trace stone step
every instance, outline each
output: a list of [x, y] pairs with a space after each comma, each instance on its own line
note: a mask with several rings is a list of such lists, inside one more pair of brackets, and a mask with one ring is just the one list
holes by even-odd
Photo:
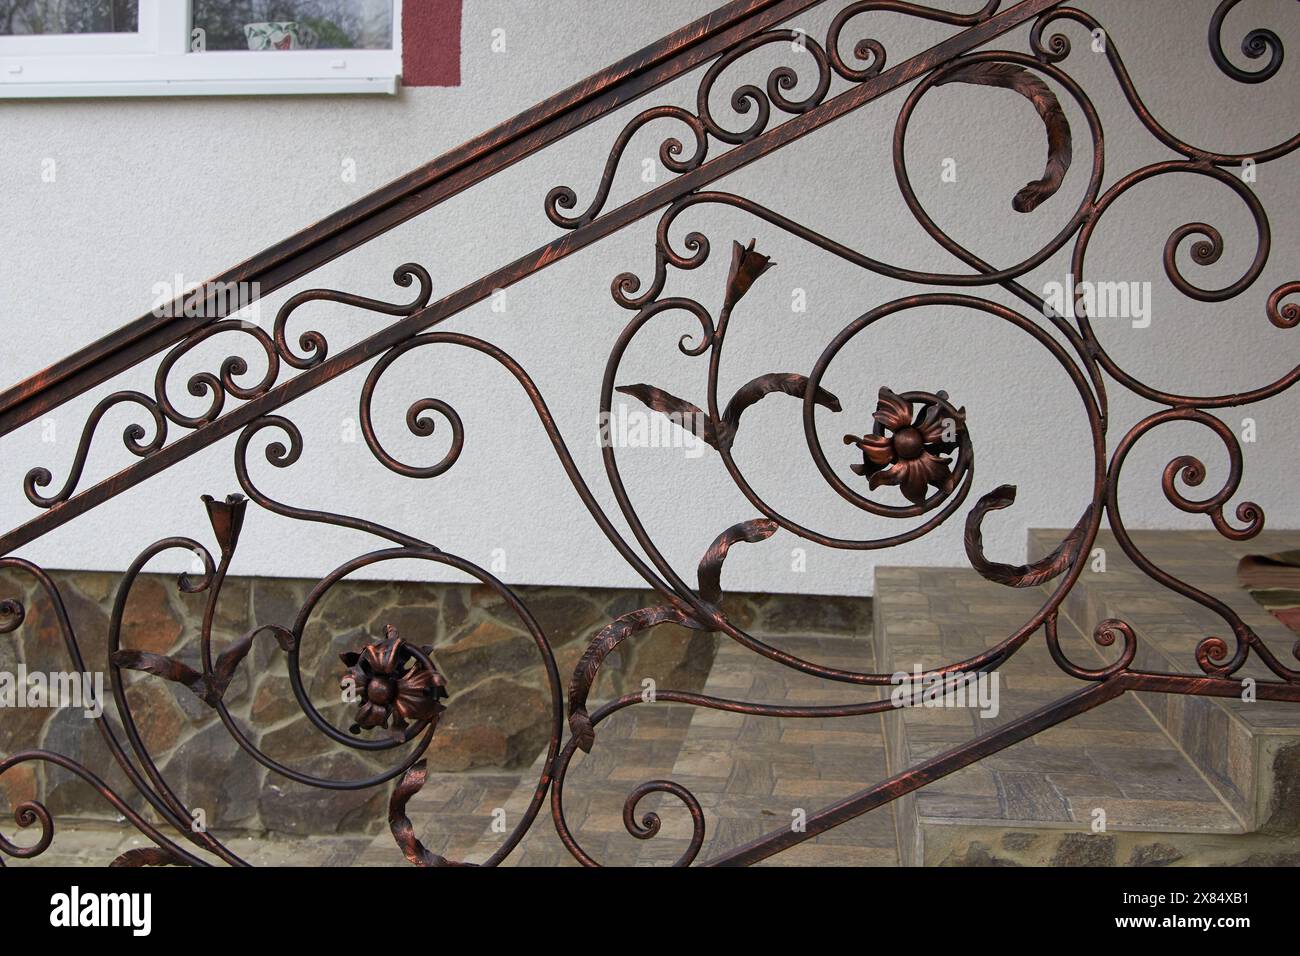
[[[1282, 840], [1247, 833], [1244, 822], [1135, 695], [1124, 695], [950, 775], [896, 802], [902, 862], [906, 865], [1103, 865], [1183, 862], [1266, 862], [1279, 852], [1296, 851]], [[1044, 594], [991, 584], [969, 569], [877, 568], [875, 574], [875, 647], [883, 668], [891, 673], [967, 659], [1010, 634], [1040, 607]], [[889, 762], [895, 772], [951, 749], [1080, 688], [1081, 682], [1062, 672], [1052, 660], [1039, 634], [999, 669], [997, 716], [981, 717], [977, 709], [904, 708], [886, 715]], [[1061, 646], [1077, 662], [1088, 662], [1091, 643], [1064, 621]], [[1104, 813], [1105, 831], [1093, 832], [1098, 813]]]
[[[1228, 802], [1247, 829], [1271, 833], [1293, 832], [1300, 821], [1300, 709], [1288, 703], [1159, 694], [1135, 695]], [[1232, 639], [1227, 625], [1215, 613], [1153, 581], [1129, 560], [1111, 533], [1103, 530], [1094, 546], [1104, 550], [1104, 572], [1094, 571], [1092, 560], [1061, 610], [1078, 630], [1088, 633], [1102, 620], [1119, 617], [1133, 626], [1139, 639], [1135, 668], [1200, 674], [1193, 652], [1202, 639], [1211, 635]], [[1158, 566], [1226, 603], [1254, 630], [1284, 664], [1297, 665], [1291, 651], [1297, 636], [1263, 608], [1237, 581], [1236, 564], [1249, 554], [1269, 554], [1300, 547], [1300, 532], [1265, 530], [1249, 541], [1231, 541], [1212, 530], [1132, 531], [1133, 543]], [[1034, 529], [1029, 534], [1029, 556], [1031, 561], [1054, 549], [1066, 532]], [[1277, 679], [1253, 657], [1238, 674], [1260, 680]], [[1089, 641], [1096, 654], [1106, 654]]]

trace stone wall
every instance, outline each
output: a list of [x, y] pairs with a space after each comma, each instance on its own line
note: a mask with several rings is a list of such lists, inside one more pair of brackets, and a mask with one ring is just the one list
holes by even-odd
[[[337, 727], [347, 730], [355, 708], [340, 698], [341, 655], [383, 637], [385, 624], [395, 624], [404, 640], [433, 647], [435, 662], [448, 681], [451, 697], [427, 756], [431, 771], [526, 767], [547, 744], [550, 705], [540, 653], [528, 632], [501, 598], [486, 586], [343, 580], [321, 600], [304, 630], [300, 658], [303, 685], [313, 704]], [[303, 834], [377, 830], [382, 826], [390, 785], [353, 791], [306, 787], [269, 771], [241, 750], [214, 711], [184, 685], [137, 672], [124, 672], [131, 712], [149, 751], [176, 792], [192, 808], [202, 808], [211, 827]], [[373, 753], [344, 748], [316, 730], [302, 713], [292, 692], [285, 653], [265, 634], [241, 664], [224, 698], [239, 729], [269, 757], [305, 774], [347, 780], [371, 777], [397, 762], [404, 749]], [[607, 661], [592, 697], [593, 701], [638, 688], [650, 677], [661, 687], [699, 691], [712, 664], [715, 637], [666, 624]], [[552, 643], [563, 686], [594, 632], [613, 617], [657, 601], [649, 591], [525, 587], [516, 589]], [[138, 808], [144, 805], [94, 727], [80, 709], [0, 708], [0, 755], [38, 746], [80, 761]], [[197, 669], [204, 594], [181, 594], [173, 576], [141, 575], [125, 608], [121, 646], [172, 656]], [[17, 631], [0, 635], [0, 673], [74, 671], [51, 603], [29, 576], [0, 570], [0, 598], [17, 597], [27, 614]], [[214, 656], [256, 624], [291, 625], [315, 581], [265, 578], [229, 578], [221, 593], [214, 629]], [[63, 769], [31, 761], [0, 777], [0, 812], [35, 797], [58, 818], [113, 818], [117, 812], [85, 782]], [[120, 575], [95, 572], [54, 573], [88, 671], [105, 669], [110, 616]]]

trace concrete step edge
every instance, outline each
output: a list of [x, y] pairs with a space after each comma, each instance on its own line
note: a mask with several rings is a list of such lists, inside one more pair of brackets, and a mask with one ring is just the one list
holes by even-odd
[[[930, 817], [918, 812], [914, 795], [910, 794], [900, 799], [896, 816], [899, 840], [905, 864], [918, 865], [925, 860], [927, 832], [936, 827], [955, 828], [1048, 831], [1060, 834], [1079, 831], [1079, 824], [1049, 820], [942, 817]], [[890, 635], [885, 619], [889, 611], [890, 571], [920, 571], [933, 575], [951, 575], [975, 581], [979, 575], [971, 568], [903, 568], [877, 567], [873, 638], [878, 661], [885, 672], [894, 666], [897, 638]], [[1211, 783], [1182, 749], [1177, 748], [1181, 758], [1209, 787], [1209, 791], [1223, 807], [1225, 817], [1233, 819], [1239, 825], [1230, 830], [1214, 827], [1181, 826], [1176, 829], [1160, 826], [1129, 825], [1115, 828], [1116, 832], [1133, 833], [1228, 834], [1246, 832], [1244, 822], [1235, 809]], [[886, 721], [885, 745], [891, 774], [919, 761], [913, 754], [904, 720]], [[1059, 623], [1063, 640], [1084, 640], [1083, 635], [1066, 616]], [[1153, 718], [1153, 725], [1164, 730]]]
[[[1275, 764], [1286, 759], [1279, 751], [1300, 745], [1300, 710], [1294, 728], [1264, 727], [1250, 721], [1223, 699], [1211, 697], [1184, 698], [1178, 695], [1160, 695], [1164, 705], [1146, 708], [1156, 720], [1252, 832], [1268, 826], [1277, 809], [1272, 805], [1276, 784]], [[1075, 630], [1086, 635], [1095, 624], [1109, 617], [1125, 618], [1122, 600], [1101, 576], [1084, 574], [1060, 609], [1062, 618], [1068, 618]], [[1239, 758], [1236, 765], [1243, 768], [1235, 781], [1222, 773], [1233, 765], [1230, 756], [1222, 756], [1228, 766], [1220, 767], [1191, 740], [1184, 738], [1182, 728], [1200, 725], [1185, 718], [1198, 707], [1216, 716], [1204, 718], [1205, 722], [1226, 721], [1225, 738], [1234, 747]], [[1180, 662], [1155, 640], [1143, 642], [1140, 629], [1138, 634], [1140, 654], [1149, 654], [1158, 662], [1155, 668], [1187, 673], [1186, 662]], [[1060, 529], [1030, 528], [1027, 534], [1028, 560], [1039, 558]], [[1121, 573], [1126, 578], [1138, 578], [1142, 573], [1121, 554], [1125, 562]], [[1092, 620], [1086, 623], [1078, 621], [1078, 610], [1085, 609]], [[1162, 586], [1151, 580], [1150, 589], [1163, 592]], [[1202, 744], [1213, 748], [1213, 741], [1201, 740]], [[1278, 621], [1274, 632], [1285, 628]], [[1037, 540], [1035, 536], [1046, 536], [1046, 540]], [[1042, 587], [1050, 590], [1051, 582]]]

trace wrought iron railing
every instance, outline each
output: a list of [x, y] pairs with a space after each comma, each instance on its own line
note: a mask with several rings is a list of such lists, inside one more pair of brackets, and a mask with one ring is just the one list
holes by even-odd
[[[892, 676], [822, 665], [769, 646], [722, 611], [721, 568], [733, 544], [762, 542], [779, 530], [833, 549], [878, 550], [918, 539], [961, 510], [972, 489], [974, 444], [963, 410], [943, 392], [880, 390], [871, 434], [846, 437], [864, 456], [848, 475], [827, 460], [818, 431], [818, 408], [839, 411], [839, 401], [820, 382], [845, 343], [886, 316], [939, 304], [979, 310], [1022, 332], [1066, 370], [1090, 425], [1092, 498], [1053, 555], [1015, 567], [986, 557], [980, 530], [985, 516], [1015, 501], [1010, 485], [985, 493], [967, 512], [965, 543], [970, 564], [987, 579], [1015, 589], [1056, 583], [1035, 615], [982, 654], [934, 669], [929, 676], [991, 671], [1040, 634], [1059, 667], [1080, 682], [1078, 691], [808, 816], [806, 827], [780, 829], [709, 862], [752, 864], [1132, 690], [1235, 698], [1242, 693], [1241, 668], [1253, 656], [1273, 674], [1253, 687], [1258, 699], [1300, 702], [1300, 671], [1284, 663], [1228, 605], [1155, 565], [1127, 534], [1117, 494], [1119, 475], [1134, 444], [1162, 424], [1179, 420], [1209, 429], [1226, 447], [1231, 473], [1217, 493], [1195, 501], [1177, 486], [1200, 484], [1207, 470], [1195, 456], [1176, 457], [1163, 471], [1163, 491], [1176, 509], [1205, 515], [1226, 538], [1247, 539], [1263, 528], [1263, 509], [1247, 501], [1224, 517], [1243, 475], [1240, 441], [1213, 411], [1279, 396], [1300, 378], [1300, 369], [1239, 394], [1188, 396], [1152, 388], [1120, 365], [1099, 342], [1081, 299], [1067, 318], [1019, 280], [1067, 246], [1077, 284], [1096, 228], [1115, 201], [1139, 183], [1180, 172], [1209, 178], [1234, 191], [1258, 226], [1257, 253], [1245, 274], [1221, 290], [1200, 288], [1181, 273], [1176, 256], [1186, 240], [1198, 265], [1217, 262], [1224, 240], [1212, 225], [1191, 222], [1170, 235], [1163, 254], [1166, 276], [1185, 297], [1202, 302], [1228, 302], [1254, 286], [1270, 253], [1269, 215], [1235, 168], [1268, 162], [1296, 150], [1300, 136], [1246, 155], [1216, 153], [1179, 140], [1146, 108], [1111, 36], [1104, 55], [1136, 119], [1174, 158], [1136, 168], [1103, 187], [1104, 136], [1093, 101], [1067, 70], [1072, 44], [1061, 28], [1104, 29], [1087, 11], [1054, 0], [989, 1], [975, 13], [957, 14], [897, 0], [858, 0], [837, 11], [822, 41], [783, 25], [824, 0], [738, 0], [236, 267], [174, 303], [168, 319], [149, 314], [0, 396], [0, 435], [160, 354], [152, 393], [123, 388], [100, 400], [86, 421], [73, 464], [60, 482], [42, 466], [27, 471], [23, 490], [38, 514], [0, 537], [0, 567], [29, 575], [48, 600], [75, 669], [87, 669], [57, 585], [47, 572], [14, 551], [237, 431], [235, 467], [244, 495], [205, 500], [218, 550], [190, 537], [168, 537], [149, 546], [123, 574], [110, 624], [107, 667], [115, 708], [96, 720], [107, 749], [164, 825], [154, 825], [86, 767], [56, 752], [23, 749], [0, 760], [0, 776], [29, 761], [43, 761], [80, 776], [156, 845], [120, 856], [118, 864], [243, 862], [213, 834], [191, 827], [191, 812], [153, 760], [134, 721], [123, 669], [184, 684], [216, 713], [242, 749], [280, 776], [317, 788], [360, 789], [395, 781], [388, 820], [403, 855], [418, 866], [449, 863], [423, 847], [404, 811], [427, 777], [422, 759], [445, 707], [446, 685], [427, 649], [403, 641], [395, 631], [346, 657], [358, 709], [350, 731], [333, 725], [312, 705], [298, 667], [299, 642], [311, 610], [342, 577], [360, 568], [404, 558], [459, 569], [501, 596], [531, 634], [545, 667], [551, 703], [549, 748], [531, 805], [486, 864], [498, 864], [514, 850], [548, 801], [556, 831], [578, 862], [596, 864], [565, 820], [563, 783], [576, 751], [598, 747], [602, 721], [643, 701], [629, 694], [589, 710], [586, 700], [603, 663], [622, 643], [664, 622], [723, 635], [765, 659], [828, 681], [884, 688]], [[270, 498], [250, 478], [247, 458], [253, 436], [270, 430], [269, 462], [288, 469], [302, 452], [302, 436], [281, 410], [318, 387], [374, 359], [360, 392], [360, 427], [373, 457], [399, 475], [429, 479], [450, 470], [460, 456], [464, 427], [453, 405], [431, 397], [410, 405], [405, 421], [416, 437], [433, 434], [435, 413], [451, 425], [452, 447], [436, 466], [413, 466], [388, 453], [376, 435], [370, 408], [377, 384], [399, 355], [437, 343], [475, 350], [504, 366], [522, 386], [584, 506], [623, 558], [662, 599], [610, 622], [594, 636], [564, 689], [547, 637], [514, 591], [481, 567], [401, 530], [347, 515], [308, 510]], [[722, 531], [703, 557], [693, 584], [669, 562], [636, 515], [612, 447], [601, 449], [608, 480], [634, 541], [621, 534], [580, 473], [539, 390], [521, 363], [483, 338], [436, 328], [448, 317], [659, 210], [654, 276], [617, 275], [611, 294], [632, 315], [607, 360], [599, 405], [608, 416], [616, 389], [694, 429], [717, 454], [759, 517]], [[632, 118], [613, 143], [599, 185], [586, 201], [566, 185], [550, 190], [543, 207], [560, 236], [436, 302], [427, 271], [413, 262], [396, 269], [396, 284], [418, 290], [409, 302], [391, 303], [324, 289], [298, 293], [282, 306], [270, 331], [228, 317], [212, 290], [222, 283], [257, 282], [267, 294], [706, 63], [694, 110], [654, 105]], [[1075, 137], [1053, 88], [1065, 89], [1086, 118], [1093, 163], [1083, 198], [1058, 234], [1018, 264], [999, 267], [979, 258], [934, 223], [909, 183], [903, 148], [913, 110], [929, 90], [949, 82], [1010, 88], [1027, 98], [1044, 123], [1049, 151], [1044, 174], [1014, 196], [1014, 209], [1027, 214], [1057, 191], [1075, 157]], [[759, 376], [721, 404], [718, 373], [732, 313], [772, 264], [754, 244], [731, 246], [732, 264], [715, 313], [698, 300], [665, 295], [671, 270], [695, 270], [712, 255], [708, 238], [694, 231], [675, 250], [669, 228], [684, 210], [703, 204], [731, 206], [869, 272], [921, 286], [943, 288], [880, 304], [849, 324], [827, 345], [809, 375], [782, 373]], [[709, 190], [713, 182], [910, 83], [895, 126], [892, 163], [907, 206], [931, 238], [971, 269], [960, 273], [919, 272], [868, 257], [741, 195]], [[1130, 559], [1151, 578], [1221, 617], [1231, 637], [1205, 636], [1194, 649], [1200, 673], [1154, 673], [1133, 667], [1139, 637], [1122, 619], [1097, 623], [1093, 639], [1118, 651], [1109, 665], [1090, 668], [1068, 658], [1057, 636], [1058, 611], [1077, 580], [1104, 519]], [[346, 562], [315, 586], [292, 627], [261, 625], [217, 653], [212, 623], [250, 501], [281, 516], [362, 530], [392, 545]], [[774, 391], [800, 398], [808, 449], [823, 478], [845, 501], [872, 515], [922, 521], [910, 530], [881, 539], [848, 539], [804, 528], [772, 507], [752, 489], [730, 451], [745, 409]], [[322, 780], [279, 763], [251, 742], [222, 700], [233, 677], [259, 638], [283, 649], [296, 702], [318, 731], [345, 748], [403, 752], [391, 769], [369, 780]], [[183, 592], [206, 594], [199, 671], [166, 656], [121, 647], [122, 613], [135, 580], [154, 557], [175, 550], [193, 552], [203, 569], [178, 581]], [[648, 384], [620, 384], [620, 361], [638, 331], [666, 311], [689, 314], [701, 331], [679, 349], [709, 362], [704, 409]], [[801, 77], [789, 66], [770, 71], [764, 87], [740, 85], [729, 101], [750, 123], [734, 130], [716, 120], [709, 105], [722, 72], [758, 46], [803, 43], [816, 74], [801, 81], [812, 91], [792, 99]], [[605, 207], [631, 135], [664, 118], [686, 126], [694, 143], [664, 138], [658, 155], [673, 177], [612, 210]], [[238, 353], [187, 381], [188, 393], [209, 403], [202, 413], [184, 414], [168, 396], [175, 362], [199, 343], [224, 332], [248, 337], [267, 366], [261, 380], [248, 385], [249, 360]], [[396, 317], [385, 329], [335, 354], [319, 331], [289, 332], [297, 308], [324, 299]], [[1262, 66], [1240, 68], [1223, 51], [1224, 18], [1240, 0], [1222, 0], [1210, 14], [1208, 51], [1219, 70], [1238, 83], [1266, 82], [1283, 64], [1283, 43], [1267, 29], [1248, 32], [1241, 51]], [[850, 39], [875, 10], [951, 27], [948, 39], [891, 67], [878, 40]], [[146, 415], [123, 434], [138, 463], [89, 487], [79, 487], [98, 423], [116, 405], [134, 405]], [[755, 715], [804, 718], [875, 714], [895, 707], [887, 695], [844, 706], [780, 706], [660, 689], [655, 700]], [[636, 816], [638, 804], [651, 792], [675, 795], [695, 821], [683, 864], [693, 863], [704, 842], [706, 816], [694, 794], [677, 782], [656, 779], [635, 787], [625, 802], [626, 829], [643, 840], [659, 832], [658, 815]], [[16, 822], [41, 834], [27, 846], [0, 837], [3, 854], [28, 860], [47, 850], [55, 831], [50, 811], [34, 799], [17, 807]], [[1115, 440], [1108, 427], [1107, 388], [1112, 382], [1160, 406]], [[1294, 280], [1267, 295], [1264, 317], [1280, 329], [1300, 324]], [[17, 599], [0, 601], [0, 633], [18, 630], [27, 612]], [[997, 285], [1030, 307], [1024, 313], [973, 293]], [[985, 48], [1025, 24], [1030, 28], [1026, 50]], [[869, 492], [896, 485], [908, 504], [884, 504]]]

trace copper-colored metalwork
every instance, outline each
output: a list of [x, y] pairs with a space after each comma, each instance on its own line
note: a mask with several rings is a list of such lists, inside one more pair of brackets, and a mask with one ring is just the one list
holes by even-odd
[[[747, 633], [723, 611], [722, 566], [732, 545], [759, 545], [781, 533], [836, 550], [879, 550], [918, 539], [962, 509], [975, 485], [973, 422], [940, 391], [880, 389], [876, 409], [847, 408], [820, 383], [842, 349], [865, 329], [918, 310], [947, 306], [981, 312], [1023, 335], [1060, 365], [1087, 418], [1094, 481], [1074, 527], [1052, 554], [1027, 566], [996, 562], [984, 552], [983, 521], [1016, 502], [1014, 485], [983, 492], [965, 516], [965, 554], [976, 572], [1006, 587], [1052, 586], [1037, 613], [982, 654], [933, 669], [933, 676], [996, 668], [1039, 634], [1055, 662], [1082, 686], [1062, 699], [811, 814], [803, 830], [780, 829], [708, 862], [739, 865], [762, 860], [1129, 691], [1229, 697], [1241, 693], [1240, 669], [1253, 654], [1276, 678], [1253, 684], [1258, 699], [1300, 702], [1300, 677], [1228, 605], [1154, 564], [1127, 534], [1117, 488], [1129, 452], [1150, 432], [1173, 421], [1208, 428], [1224, 445], [1230, 469], [1222, 488], [1204, 499], [1187, 498], [1179, 485], [1199, 486], [1208, 472], [1195, 456], [1175, 457], [1161, 475], [1165, 496], [1176, 509], [1205, 516], [1226, 538], [1248, 539], [1264, 527], [1262, 507], [1243, 501], [1225, 516], [1244, 474], [1240, 441], [1212, 411], [1277, 397], [1300, 380], [1300, 368], [1241, 393], [1180, 395], [1143, 383], [1109, 355], [1080, 300], [1067, 318], [1021, 282], [1029, 272], [1069, 246], [1071, 279], [1082, 283], [1090, 244], [1107, 211], [1134, 186], [1163, 177], [1190, 176], [1227, 186], [1241, 200], [1257, 227], [1257, 251], [1243, 275], [1223, 288], [1203, 289], [1185, 276], [1177, 259], [1187, 243], [1198, 266], [1218, 261], [1225, 241], [1214, 225], [1193, 221], [1172, 232], [1163, 250], [1164, 271], [1178, 293], [1198, 302], [1228, 302], [1254, 288], [1271, 248], [1268, 214], [1254, 192], [1229, 170], [1248, 159], [1260, 165], [1295, 151], [1300, 134], [1247, 156], [1208, 151], [1170, 135], [1140, 97], [1111, 36], [1105, 58], [1138, 123], [1176, 157], [1125, 172], [1103, 190], [1104, 135], [1090, 97], [1063, 68], [1072, 44], [1055, 24], [1101, 30], [1091, 14], [1057, 0], [988, 1], [976, 12], [957, 14], [902, 0], [857, 0], [839, 7], [822, 42], [781, 25], [824, 0], [738, 0], [218, 277], [273, 290], [705, 63], [693, 110], [659, 104], [637, 114], [614, 139], [596, 187], [584, 205], [570, 186], [555, 186], [541, 199], [542, 211], [561, 232], [550, 243], [434, 302], [430, 274], [415, 262], [398, 266], [393, 281], [416, 292], [398, 303], [316, 288], [289, 298], [269, 331], [225, 318], [204, 299], [207, 318], [141, 319], [0, 396], [0, 435], [167, 349], [154, 370], [153, 392], [114, 390], [91, 410], [66, 476], [37, 465], [21, 483], [35, 516], [0, 536], [0, 566], [29, 576], [47, 600], [74, 668], [87, 669], [58, 588], [44, 569], [14, 554], [19, 548], [232, 434], [241, 495], [204, 499], [218, 554], [191, 537], [168, 537], [147, 547], [123, 574], [109, 627], [107, 664], [118, 724], [105, 714], [95, 721], [107, 749], [164, 825], [152, 824], [87, 768], [55, 752], [25, 749], [0, 760], [0, 776], [22, 763], [41, 760], [82, 777], [156, 846], [121, 855], [113, 865], [244, 863], [216, 837], [190, 828], [190, 810], [163, 776], [137, 730], [122, 669], [184, 684], [214, 711], [240, 748], [276, 774], [310, 786], [351, 791], [395, 782], [387, 817], [399, 850], [415, 866], [454, 865], [420, 843], [405, 808], [428, 779], [423, 759], [443, 710], [447, 687], [428, 649], [407, 644], [389, 627], [383, 639], [342, 656], [357, 705], [351, 728], [338, 728], [312, 705], [298, 665], [303, 630], [315, 607], [348, 573], [392, 561], [429, 561], [462, 571], [496, 593], [534, 639], [551, 698], [549, 745], [530, 805], [486, 866], [508, 857], [549, 800], [555, 831], [579, 863], [597, 865], [564, 818], [564, 780], [577, 753], [598, 747], [600, 723], [643, 700], [630, 694], [589, 709], [587, 696], [612, 651], [666, 621], [730, 639], [763, 658], [824, 680], [880, 688], [892, 675], [830, 667], [781, 650]], [[515, 592], [484, 569], [404, 530], [275, 500], [254, 483], [248, 462], [255, 440], [271, 467], [289, 468], [301, 457], [305, 439], [282, 409], [345, 372], [375, 359], [360, 390], [359, 416], [366, 447], [381, 465], [406, 478], [431, 480], [453, 468], [463, 451], [465, 425], [451, 402], [426, 396], [409, 404], [405, 423], [413, 436], [429, 437], [442, 417], [451, 431], [451, 448], [431, 467], [403, 463], [380, 444], [371, 406], [378, 384], [397, 358], [431, 347], [467, 349], [493, 359], [518, 381], [583, 505], [623, 559], [660, 596], [656, 604], [621, 615], [594, 634], [569, 679], [567, 697], [547, 636]], [[637, 515], [610, 442], [601, 447], [605, 472], [630, 538], [601, 506], [575, 462], [537, 385], [522, 364], [484, 338], [436, 328], [448, 317], [658, 211], [652, 276], [622, 272], [611, 283], [613, 301], [631, 314], [606, 361], [597, 411], [607, 422], [616, 391], [670, 417], [711, 447], [758, 516], [721, 531], [699, 563], [694, 586], [682, 578]], [[907, 132], [917, 105], [932, 88], [951, 83], [1003, 87], [1024, 96], [1043, 122], [1048, 152], [1043, 175], [1010, 199], [1022, 215], [1057, 197], [1066, 173], [1083, 156], [1058, 96], [1063, 91], [1082, 113], [1092, 147], [1086, 189], [1059, 232], [1018, 264], [993, 266], [937, 226], [912, 189], [904, 157]], [[731, 207], [861, 269], [926, 289], [873, 307], [832, 337], [808, 374], [775, 371], [752, 380], [721, 405], [719, 373], [729, 328], [748, 291], [775, 267], [757, 242], [736, 243], [716, 314], [698, 300], [664, 295], [672, 270], [697, 270], [711, 255], [710, 239], [694, 230], [675, 249], [670, 228], [684, 211], [709, 204]], [[869, 257], [747, 198], [709, 188], [715, 181], [910, 83], [893, 131], [893, 166], [903, 200], [926, 233], [970, 271], [922, 272]], [[1200, 673], [1157, 673], [1133, 669], [1140, 635], [1123, 619], [1098, 622], [1092, 635], [1099, 647], [1121, 647], [1105, 667], [1085, 667], [1068, 658], [1057, 635], [1059, 609], [1078, 579], [1104, 519], [1131, 560], [1155, 581], [1216, 613], [1229, 636], [1200, 636], [1194, 648]], [[292, 627], [259, 626], [217, 653], [211, 640], [215, 610], [251, 503], [278, 515], [362, 531], [386, 542], [328, 574], [309, 594]], [[765, 396], [780, 393], [800, 400], [807, 449], [824, 481], [852, 506], [870, 515], [916, 523], [884, 538], [849, 538], [805, 527], [774, 508], [750, 485], [736, 457], [742, 414]], [[285, 653], [292, 694], [314, 728], [339, 745], [372, 752], [398, 751], [390, 768], [366, 780], [333, 780], [307, 775], [259, 751], [226, 709], [224, 692], [263, 632]], [[198, 662], [121, 647], [122, 615], [136, 579], [159, 554], [192, 552], [203, 572], [179, 577], [180, 590], [206, 596]], [[668, 313], [688, 317], [700, 330], [677, 345], [683, 355], [708, 359], [702, 406], [648, 384], [621, 381], [621, 361], [643, 327]], [[629, 141], [646, 126], [666, 120], [687, 128], [693, 146], [668, 136], [658, 149], [670, 179], [613, 209], [605, 209]], [[750, 120], [741, 130], [717, 120], [710, 105], [723, 75], [755, 49], [798, 40], [810, 54], [811, 78], [787, 66], [731, 91], [730, 103]], [[892, 67], [879, 40], [860, 38], [846, 57], [846, 37], [873, 11], [886, 11], [950, 27], [948, 39]], [[289, 332], [297, 308], [321, 299], [395, 318], [386, 328], [335, 354], [320, 331]], [[1223, 51], [1224, 20], [1239, 0], [1221, 0], [1209, 17], [1209, 53], [1218, 70], [1235, 82], [1263, 83], [1277, 73], [1285, 54], [1279, 37], [1265, 29], [1247, 33], [1241, 52], [1265, 63], [1253, 71], [1236, 66]], [[895, 706], [878, 692], [846, 706], [781, 706], [660, 689], [655, 699], [745, 714], [809, 719], [881, 713]], [[651, 792], [675, 796], [692, 818], [692, 836], [679, 864], [693, 863], [704, 845], [706, 813], [690, 790], [669, 779], [635, 786], [624, 804], [624, 826], [639, 840], [659, 833], [660, 817], [636, 809]], [[182, 413], [169, 397], [169, 375], [182, 355], [215, 335], [241, 336], [256, 358], [235, 354], [185, 384], [207, 406], [197, 414]], [[118, 404], [141, 410], [122, 437], [136, 464], [81, 489], [99, 423]], [[41, 834], [24, 847], [0, 835], [0, 857], [38, 857], [55, 838], [52, 814], [35, 800], [17, 807], [16, 822]], [[1113, 441], [1107, 389], [1112, 382], [1157, 406]], [[1268, 292], [1263, 317], [1280, 329], [1300, 324], [1299, 279]], [[826, 454], [817, 419], [836, 413], [870, 432], [848, 435], [844, 458]], [[29, 617], [20, 601], [0, 595], [0, 635], [14, 633]], [[982, 48], [1020, 26], [1029, 26], [1029, 51]], [[1001, 287], [1029, 308], [1023, 312], [969, 291]]]
[[429, 660], [432, 648], [422, 648], [418, 651], [401, 641], [394, 626], [388, 624], [384, 640], [369, 644], [359, 652], [346, 652], [340, 657], [349, 670], [340, 683], [354, 694], [358, 703], [356, 722], [349, 729], [355, 734], [377, 727], [388, 729], [390, 723], [399, 737], [411, 721], [427, 721], [432, 729], [445, 708], [440, 701], [447, 698], [446, 681]]
[[914, 418], [912, 400], [898, 395], [887, 387], [881, 387], [872, 434], [861, 437], [846, 435], [844, 441], [863, 450], [863, 464], [850, 466], [854, 473], [868, 477], [870, 489], [874, 490], [883, 485], [897, 485], [912, 504], [923, 504], [927, 497], [927, 487], [932, 486], [945, 495], [950, 494], [955, 486], [955, 477], [946, 454], [958, 448], [957, 432], [965, 428], [965, 409], [947, 413], [947, 394], [942, 392], [922, 402], [923, 411]]

